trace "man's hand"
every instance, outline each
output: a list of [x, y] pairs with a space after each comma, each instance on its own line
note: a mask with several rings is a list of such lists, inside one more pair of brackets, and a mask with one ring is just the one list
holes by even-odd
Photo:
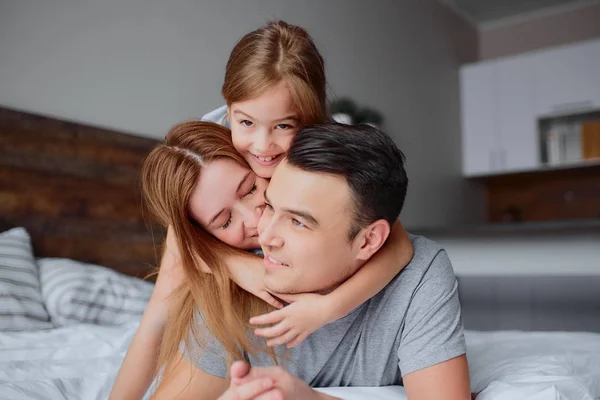
[[[238, 400], [321, 400], [329, 397], [312, 389], [300, 379], [294, 376], [281, 367], [255, 367], [251, 368], [246, 364], [240, 361], [236, 361], [231, 368], [231, 387], [223, 396], [227, 395], [231, 390], [231, 395], [238, 395]], [[258, 395], [247, 397], [241, 397], [240, 394], [250, 393], [268, 382], [272, 384], [271, 388], [265, 389]], [[236, 397], [221, 397], [220, 400], [228, 400], [233, 399]]]

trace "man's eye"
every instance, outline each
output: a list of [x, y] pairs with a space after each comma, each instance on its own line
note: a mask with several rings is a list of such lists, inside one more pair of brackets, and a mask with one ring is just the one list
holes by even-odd
[[246, 127], [250, 127], [254, 124], [251, 121], [247, 120], [244, 120], [240, 121], [240, 124]]
[[256, 191], [257, 187], [257, 186], [255, 183], [250, 190], [245, 196], [247, 196], [251, 195]]
[[230, 215], [227, 221], [224, 225], [221, 226], [222, 229], [226, 229], [230, 226], [232, 219], [231, 220], [231, 215]]
[[265, 204], [265, 209], [270, 211], [274, 211], [274, 208], [269, 204]]
[[301, 222], [296, 219], [292, 219], [293, 224], [298, 227], [305, 227], [305, 225]]

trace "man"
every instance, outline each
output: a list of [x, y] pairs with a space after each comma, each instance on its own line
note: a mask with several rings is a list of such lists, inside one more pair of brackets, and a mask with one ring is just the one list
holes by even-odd
[[[422, 237], [412, 237], [414, 259], [379, 293], [346, 316], [314, 332], [300, 345], [282, 354], [280, 367], [266, 367], [272, 363], [266, 356], [250, 360], [253, 366], [236, 363], [231, 368], [231, 383], [226, 380], [227, 373], [225, 352], [214, 342], [201, 355], [199, 365], [182, 362], [190, 388], [187, 392], [213, 399], [222, 393], [221, 399], [317, 399], [328, 397], [310, 387], [343, 386], [383, 386], [404, 384], [409, 400], [441, 399], [460, 400], [470, 399], [468, 371], [456, 279], [447, 255], [439, 246]], [[359, 270], [386, 241], [392, 224], [399, 216], [406, 195], [407, 181], [402, 154], [388, 136], [373, 127], [330, 124], [305, 128], [296, 135], [285, 160], [277, 169], [265, 194], [266, 208], [259, 226], [260, 242], [264, 252], [265, 284], [274, 294], [307, 293], [325, 293], [334, 289]]]

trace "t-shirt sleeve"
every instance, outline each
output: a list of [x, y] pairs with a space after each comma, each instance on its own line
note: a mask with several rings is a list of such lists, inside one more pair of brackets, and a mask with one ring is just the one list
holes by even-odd
[[424, 274], [414, 293], [408, 309], [398, 351], [400, 373], [403, 376], [407, 374], [451, 359], [466, 353], [466, 348], [458, 292], [458, 283], [453, 271], [451, 263], [445, 251], [441, 250], [437, 254]]
[[206, 121], [213, 122], [224, 126], [230, 129], [230, 125], [227, 116], [227, 106], [225, 105], [218, 108], [202, 116], [201, 120]]
[[[226, 378], [228, 374], [227, 356], [227, 352], [218, 340], [212, 336], [208, 337], [206, 341], [206, 346], [201, 346], [192, 336], [191, 331], [189, 343], [181, 342], [180, 347], [180, 351], [189, 362], [206, 373], [222, 378]], [[187, 346], [189, 344], [189, 349]]]

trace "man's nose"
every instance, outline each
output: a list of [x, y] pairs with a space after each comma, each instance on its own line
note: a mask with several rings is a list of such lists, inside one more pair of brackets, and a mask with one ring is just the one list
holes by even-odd
[[259, 243], [261, 246], [278, 247], [283, 246], [283, 239], [277, 234], [276, 229], [275, 222], [272, 218], [267, 221], [265, 216], [261, 221], [261, 225], [258, 230], [259, 234]]

